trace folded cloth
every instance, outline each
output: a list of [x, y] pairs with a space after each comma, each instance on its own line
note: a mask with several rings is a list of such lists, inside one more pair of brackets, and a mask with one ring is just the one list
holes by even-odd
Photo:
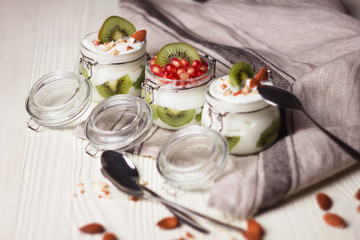
[[[190, 43], [202, 54], [207, 54], [217, 60], [216, 76], [226, 75], [232, 65], [239, 61], [248, 62], [256, 68], [266, 67], [271, 70], [275, 85], [290, 91], [297, 95], [307, 111], [324, 127], [356, 149], [360, 151], [360, 21], [347, 15], [339, 0], [249, 0], [240, 1], [220, 0], [216, 1], [122, 0], [120, 4], [120, 14], [131, 21], [139, 29], [147, 29], [147, 51], [152, 56], [164, 45], [171, 42], [184, 41]], [[213, 186], [209, 202], [211, 206], [240, 217], [246, 217], [253, 214], [259, 209], [273, 204], [287, 196], [327, 177], [351, 165], [354, 161], [311, 123], [301, 112], [284, 111], [282, 117], [285, 134], [272, 146], [259, 154], [243, 157], [231, 156], [232, 165]], [[171, 132], [154, 126], [150, 136], [145, 142], [129, 151], [135, 154], [155, 157], [165, 139]]]

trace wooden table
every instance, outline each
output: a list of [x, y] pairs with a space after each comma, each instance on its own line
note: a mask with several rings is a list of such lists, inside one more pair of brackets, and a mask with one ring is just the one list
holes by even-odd
[[[106, 180], [101, 176], [99, 157], [93, 158], [84, 153], [87, 142], [72, 136], [72, 128], [49, 129], [44, 127], [38, 132], [32, 131], [25, 126], [29, 117], [25, 109], [25, 99], [32, 85], [44, 74], [57, 70], [73, 71], [79, 58], [79, 44], [84, 35], [97, 29], [100, 23], [110, 15], [119, 14], [119, 1], [83, 0], [44, 1], [38, 0], [0, 0], [0, 39], [1, 43], [0, 58], [1, 80], [0, 97], [1, 115], [0, 122], [1, 128], [0, 188], [1, 192], [0, 203], [0, 239], [101, 239], [102, 235], [91, 236], [79, 232], [78, 228], [88, 223], [99, 222], [109, 231], [114, 233], [121, 239], [178, 239], [186, 236], [186, 232], [190, 232], [198, 239], [243, 239], [240, 235], [209, 225], [205, 225], [214, 231], [211, 236], [204, 236], [186, 226], [170, 231], [164, 231], [155, 226], [158, 220], [171, 215], [163, 206], [155, 202], [143, 200], [135, 202], [112, 186], [109, 187], [110, 194], [106, 195], [98, 189], [98, 184]], [[355, 201], [353, 195], [360, 186], [360, 166], [355, 166], [350, 169], [294, 196], [256, 217], [266, 230], [266, 239], [359, 239], [360, 215], [355, 210], [360, 203]], [[245, 220], [236, 219], [206, 206], [209, 191], [187, 192], [179, 192], [176, 198], [164, 192], [162, 188], [164, 182], [155, 169], [155, 159], [130, 156], [139, 169], [143, 181], [147, 181], [149, 187], [170, 199], [196, 210], [239, 226], [246, 226]], [[350, 224], [347, 229], [337, 229], [327, 226], [322, 219], [323, 212], [317, 206], [315, 196], [318, 191], [325, 191], [333, 197], [335, 204], [332, 210], [343, 216]]]

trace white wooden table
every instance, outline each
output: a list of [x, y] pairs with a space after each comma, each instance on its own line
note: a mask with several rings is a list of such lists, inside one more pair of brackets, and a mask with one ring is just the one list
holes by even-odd
[[[92, 158], [83, 152], [87, 142], [72, 136], [72, 128], [51, 129], [43, 128], [37, 133], [27, 128], [26, 123], [29, 117], [25, 109], [25, 98], [32, 85], [44, 74], [57, 70], [66, 70], [73, 71], [79, 58], [79, 46], [81, 38], [89, 32], [96, 31], [100, 23], [110, 15], [119, 14], [119, 2], [115, 0], [61, 0], [0, 0], [0, 64], [1, 84], [0, 93], [1, 127], [0, 150], [0, 239], [101, 239], [102, 235], [91, 236], [80, 233], [78, 228], [88, 223], [99, 222], [109, 231], [115, 233], [119, 239], [178, 239], [186, 236], [187, 231], [196, 236], [196, 239], [243, 239], [240, 235], [207, 225], [214, 233], [210, 236], [204, 236], [186, 226], [170, 231], [159, 230], [155, 222], [171, 214], [159, 203], [142, 200], [135, 202], [110, 185], [110, 198], [99, 198], [99, 193], [93, 184], [106, 180], [101, 176], [99, 158]], [[360, 186], [360, 166], [355, 166], [350, 169], [294, 196], [256, 217], [266, 230], [265, 239], [360, 239], [360, 214], [354, 210], [360, 203], [354, 200], [353, 195]], [[206, 207], [209, 195], [208, 191], [190, 192], [180, 192], [175, 198], [164, 193], [162, 186], [163, 181], [157, 172], [154, 159], [131, 156], [138, 168], [143, 180], [148, 182], [148, 186], [168, 198], [191, 208], [239, 226], [245, 226], [245, 221]], [[334, 198], [333, 211], [343, 216], [349, 223], [348, 229], [337, 229], [327, 226], [322, 220], [322, 214], [315, 201], [315, 194], [323, 190]]]

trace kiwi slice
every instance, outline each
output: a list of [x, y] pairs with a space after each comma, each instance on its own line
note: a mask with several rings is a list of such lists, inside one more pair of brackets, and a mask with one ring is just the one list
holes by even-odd
[[126, 75], [118, 79], [113, 81], [109, 81], [100, 85], [96, 86], [97, 89], [99, 93], [102, 97], [107, 98], [114, 95], [121, 94], [126, 94], [129, 90], [132, 84], [132, 82], [128, 74], [126, 74]]
[[196, 49], [190, 45], [186, 43], [182, 42], [178, 42], [176, 43], [172, 43], [168, 44], [161, 48], [157, 55], [155, 63], [161, 66], [164, 66], [170, 62], [172, 58], [185, 59], [187, 59], [190, 63], [194, 60], [201, 60], [199, 55]]
[[240, 136], [225, 136], [225, 140], [226, 139], [228, 143], [229, 151], [231, 151], [237, 144], [240, 140]]
[[197, 122], [201, 122], [202, 113], [202, 109], [201, 112], [197, 114], [196, 113], [195, 119]]
[[137, 89], [141, 89], [141, 85], [145, 78], [145, 69], [143, 66], [143, 69], [140, 75], [137, 79], [133, 84], [134, 88]]
[[251, 65], [247, 63], [243, 62], [239, 62], [235, 64], [234, 64], [230, 70], [229, 73], [230, 82], [231, 86], [241, 89], [242, 88], [245, 86], [245, 81], [250, 78], [254, 76], [255, 73]]
[[153, 104], [150, 104], [150, 106], [152, 110], [153, 115], [153, 119], [155, 120], [159, 119], [159, 117], [157, 111], [157, 105]]
[[98, 36], [99, 41], [100, 39], [100, 43], [104, 43], [113, 41], [117, 41], [117, 40], [126, 36], [129, 36], [136, 32], [136, 29], [132, 23], [121, 17], [117, 16], [111, 16], [105, 20], [100, 30]]
[[157, 106], [157, 113], [159, 117], [163, 122], [172, 127], [179, 127], [191, 122], [194, 117], [195, 113], [195, 109], [192, 109], [181, 111], [182, 110], [172, 109], [160, 106]]
[[280, 124], [281, 122], [280, 117], [278, 117], [274, 119], [270, 126], [266, 128], [262, 134], [261, 134], [256, 146], [258, 147], [256, 148], [262, 148], [274, 142], [278, 137], [280, 128]]

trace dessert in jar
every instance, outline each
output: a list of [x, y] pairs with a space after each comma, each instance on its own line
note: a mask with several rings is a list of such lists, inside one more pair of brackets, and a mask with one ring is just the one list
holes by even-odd
[[252, 66], [246, 63], [239, 62], [232, 67], [228, 75], [215, 79], [208, 84], [206, 92], [206, 101], [202, 115], [202, 125], [210, 128], [221, 133], [227, 139], [230, 153], [237, 155], [244, 155], [256, 153], [266, 148], [276, 141], [279, 133], [280, 125], [280, 115], [278, 107], [271, 105], [264, 101], [256, 88], [261, 85], [272, 85], [272, 83], [268, 78], [268, 73], [266, 68], [262, 68], [255, 74]]
[[153, 123], [162, 128], [174, 130], [182, 128], [191, 125], [200, 124], [202, 108], [205, 102], [205, 97], [206, 85], [209, 80], [213, 78], [215, 70], [215, 61], [211, 60], [207, 57], [200, 57], [196, 49], [187, 43], [179, 42], [167, 44], [161, 49], [156, 56], [149, 60], [145, 69], [145, 89], [142, 96], [150, 103], [153, 113]]
[[146, 62], [146, 30], [137, 31], [133, 24], [123, 18], [116, 16], [111, 16], [105, 20], [99, 32], [91, 33], [85, 36], [81, 42], [81, 55], [78, 72], [89, 80], [92, 87], [93, 100], [97, 102], [114, 95], [121, 94], [128, 94], [140, 97], [141, 93], [141, 85], [144, 80], [144, 70]]

